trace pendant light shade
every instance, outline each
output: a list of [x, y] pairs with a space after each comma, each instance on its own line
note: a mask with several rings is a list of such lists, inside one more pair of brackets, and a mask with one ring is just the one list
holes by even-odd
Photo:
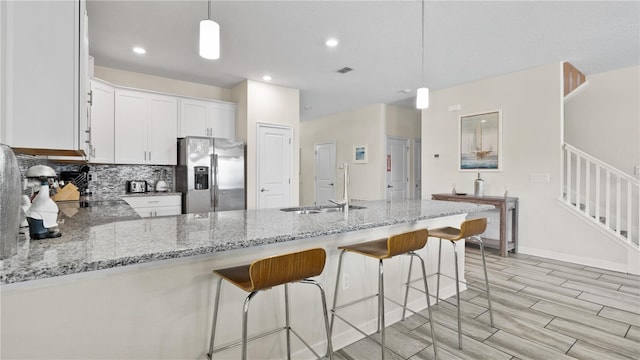
[[417, 88], [416, 105], [417, 109], [424, 109], [429, 107], [429, 89], [425, 87]]
[[206, 59], [214, 60], [220, 58], [220, 28], [219, 24], [209, 19], [200, 21], [199, 51], [200, 56]]
[[422, 26], [421, 31], [421, 87], [417, 89], [416, 98], [416, 109], [425, 109], [429, 107], [429, 89], [424, 86], [424, 0], [422, 0], [421, 13]]

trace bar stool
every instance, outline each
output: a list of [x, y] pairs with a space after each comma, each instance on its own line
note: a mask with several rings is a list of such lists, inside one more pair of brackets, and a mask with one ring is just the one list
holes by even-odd
[[[327, 346], [329, 359], [333, 358], [325, 293], [321, 285], [316, 281], [308, 278], [320, 275], [324, 268], [327, 253], [321, 247], [308, 250], [270, 257], [257, 260], [248, 265], [216, 270], [212, 271], [219, 276], [218, 283], [218, 289], [215, 299], [210, 345], [207, 356], [210, 360], [214, 353], [242, 344], [242, 360], [247, 358], [247, 342], [256, 339], [281, 331], [286, 329], [287, 351], [287, 358], [291, 359], [290, 338], [291, 332], [320, 359], [320, 357], [289, 324], [288, 284], [295, 282], [316, 285], [319, 289], [323, 307], [323, 311], [328, 347]], [[242, 339], [234, 343], [214, 349], [214, 344], [222, 279], [227, 280], [232, 284], [249, 293], [244, 302], [243, 310]], [[248, 312], [251, 299], [261, 290], [265, 290], [279, 285], [284, 285], [285, 303], [285, 326], [259, 334], [247, 339]]]
[[[341, 251], [339, 261], [331, 319], [330, 334], [333, 330], [334, 317], [337, 317], [366, 337], [370, 336], [358, 328], [336, 312], [339, 310], [351, 306], [363, 301], [373, 298], [378, 297], [378, 330], [381, 334], [381, 341], [382, 359], [385, 360], [385, 332], [384, 305], [385, 295], [384, 291], [383, 260], [390, 259], [397, 255], [401, 255], [405, 254], [419, 259], [421, 263], [430, 325], [435, 358], [437, 359], [437, 346], [428, 288], [424, 260], [415, 251], [424, 247], [428, 239], [428, 233], [426, 229], [419, 230], [396, 235], [386, 238], [373, 241], [338, 247]], [[379, 263], [378, 294], [373, 295], [338, 306], [337, 303], [339, 286], [343, 257], [346, 252], [350, 252], [377, 259]], [[403, 307], [404, 311], [406, 308], [406, 296], [404, 306], [390, 299], [387, 299]], [[417, 314], [417, 313], [409, 309], [412, 313]]]
[[439, 301], [440, 275], [454, 279], [441, 272], [441, 254], [442, 240], [448, 240], [453, 245], [454, 251], [455, 276], [457, 308], [459, 350], [462, 349], [461, 312], [460, 301], [458, 261], [458, 249], [456, 246], [456, 242], [462, 239], [470, 238], [479, 244], [483, 265], [485, 281], [485, 289], [480, 288], [469, 284], [465, 282], [466, 285], [485, 291], [487, 296], [491, 327], [493, 327], [493, 316], [492, 312], [490, 290], [488, 281], [484, 247], [483, 242], [479, 235], [486, 231], [487, 222], [487, 218], [478, 218], [480, 219], [467, 220], [462, 223], [459, 229], [451, 227], [446, 227], [429, 230], [429, 236], [439, 238], [440, 240], [438, 251], [438, 269], [437, 273], [431, 275], [437, 275], [437, 281], [436, 304]]

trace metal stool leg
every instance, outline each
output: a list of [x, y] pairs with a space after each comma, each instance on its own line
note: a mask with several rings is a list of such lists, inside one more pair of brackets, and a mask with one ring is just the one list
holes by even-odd
[[491, 302], [490, 290], [487, 272], [485, 256], [484, 247], [482, 239], [478, 236], [474, 236], [473, 238], [479, 245], [481, 252], [485, 281], [485, 288], [487, 296], [489, 312], [490, 314], [490, 323], [492, 327], [494, 326], [493, 319], [492, 307]]
[[406, 310], [408, 298], [408, 293], [411, 281], [411, 275], [413, 259], [413, 256], [410, 256], [410, 262], [408, 272], [405, 294], [403, 308], [402, 318], [403, 322], [405, 320]]
[[432, 336], [432, 341], [434, 349], [434, 358], [437, 360], [438, 357], [437, 346], [434, 323], [434, 319], [432, 314], [430, 298], [429, 290], [427, 280], [425, 265], [424, 261], [421, 256], [414, 253], [410, 253], [413, 260], [413, 256], [417, 256], [420, 260], [422, 269], [423, 279], [426, 295], [427, 305], [431, 332]]
[[339, 261], [336, 280], [333, 301], [331, 313], [330, 330], [330, 337], [332, 337], [333, 327], [337, 302], [338, 295], [338, 291], [340, 282], [341, 269], [343, 257], [346, 251], [347, 250], [342, 250], [339, 257]]
[[327, 307], [325, 292], [321, 284], [314, 280], [309, 279], [301, 280], [301, 283], [312, 284], [318, 287], [320, 291], [321, 301], [322, 301], [323, 313], [325, 325], [325, 329], [327, 337], [327, 353], [326, 357], [333, 360], [333, 351], [331, 337], [331, 332], [329, 322]]
[[285, 302], [285, 319], [286, 335], [287, 355], [287, 359], [290, 360], [291, 358], [290, 334], [291, 332], [289, 310], [288, 284], [286, 283], [284, 284]]
[[255, 291], [249, 294], [245, 300], [243, 308], [243, 318], [242, 341], [242, 360], [247, 360], [247, 334], [248, 316], [248, 312], [251, 299], [259, 292]]
[[378, 293], [379, 307], [378, 316], [379, 320], [379, 324], [381, 335], [381, 348], [382, 354], [381, 359], [384, 360], [385, 358], [385, 321], [384, 316], [385, 312], [384, 307], [384, 282], [383, 261], [379, 259], [379, 295]]
[[458, 249], [455, 242], [451, 241], [454, 249], [454, 256], [455, 272], [456, 290], [457, 312], [458, 331], [459, 349], [462, 349], [462, 343], [461, 320], [461, 311], [460, 300], [459, 281], [458, 258]]
[[437, 279], [437, 283], [436, 302], [436, 306], [439, 302], [439, 298], [440, 300], [439, 294], [440, 284], [441, 264], [441, 257], [442, 239], [439, 239], [438, 252], [438, 262]]
[[216, 295], [214, 305], [214, 311], [212, 323], [212, 326], [210, 342], [209, 351], [207, 354], [207, 358], [212, 359], [213, 350], [214, 346], [214, 342], [217, 320], [221, 287], [222, 277], [219, 277], [218, 282]]

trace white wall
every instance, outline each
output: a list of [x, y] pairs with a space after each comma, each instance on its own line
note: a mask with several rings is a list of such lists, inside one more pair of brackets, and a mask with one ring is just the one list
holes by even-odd
[[565, 136], [566, 142], [594, 156], [628, 174], [633, 175], [633, 167], [640, 164], [640, 68], [638, 66], [587, 76], [588, 86], [565, 104]]
[[405, 137], [415, 139], [421, 137], [421, 114], [419, 110], [412, 108], [389, 105], [385, 105], [385, 119], [386, 135], [388, 136]]
[[[233, 101], [237, 102], [242, 110], [237, 118], [237, 136], [246, 140], [247, 146], [247, 209], [256, 208], [257, 200], [257, 148], [257, 124], [265, 124], [285, 125], [292, 128], [293, 134], [293, 154], [290, 203], [295, 207], [299, 202], [299, 155], [298, 151], [300, 142], [299, 90], [254, 81], [246, 80], [232, 89]], [[241, 112], [246, 108], [246, 113]]]
[[104, 80], [117, 85], [134, 88], [162, 92], [184, 96], [226, 101], [231, 101], [231, 90], [224, 88], [162, 77], [112, 68], [95, 65], [94, 70], [94, 77]]
[[[422, 118], [423, 155], [422, 160], [423, 194], [450, 192], [453, 183], [459, 192], [472, 192], [476, 173], [458, 172], [458, 123], [460, 115], [498, 109], [502, 109], [503, 133], [503, 168], [501, 172], [483, 173], [486, 195], [503, 195], [506, 188], [511, 196], [518, 197], [520, 202], [519, 227], [520, 252], [624, 271], [628, 268], [626, 248], [591, 227], [559, 205], [558, 198], [560, 186], [559, 179], [560, 172], [563, 110], [561, 64], [549, 65], [431, 92], [431, 107], [423, 111]], [[533, 183], [529, 177], [535, 173], [550, 174], [550, 183]], [[448, 112], [449, 105], [461, 105], [460, 112]], [[441, 155], [437, 160], [434, 154]]]
[[[331, 141], [336, 141], [336, 164], [339, 168], [346, 161], [350, 167], [350, 198], [354, 199], [369, 200], [384, 199], [383, 186], [384, 180], [383, 173], [385, 145], [384, 122], [385, 105], [376, 104], [367, 107], [322, 118], [302, 122], [300, 127], [301, 135], [300, 145], [301, 149], [300, 203], [304, 205], [310, 205], [314, 203], [314, 145]], [[353, 164], [353, 145], [367, 145], [369, 162], [365, 164]], [[343, 191], [343, 171], [337, 168], [336, 175], [335, 197], [341, 198]]]

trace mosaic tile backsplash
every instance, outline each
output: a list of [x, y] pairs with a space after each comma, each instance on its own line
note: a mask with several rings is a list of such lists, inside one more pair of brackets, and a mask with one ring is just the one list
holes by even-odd
[[[118, 198], [121, 195], [126, 193], [126, 180], [146, 180], [150, 191], [154, 189], [156, 181], [163, 180], [167, 183], [170, 191], [174, 191], [174, 182], [175, 166], [145, 165], [129, 165], [107, 164], [88, 164], [93, 179], [89, 181], [88, 190], [93, 196], [104, 199]], [[17, 159], [22, 177], [28, 168], [35, 165], [46, 165], [51, 167], [59, 174], [63, 171], [78, 171], [83, 164], [75, 164], [61, 163], [50, 160], [45, 157], [19, 154], [15, 154]]]

